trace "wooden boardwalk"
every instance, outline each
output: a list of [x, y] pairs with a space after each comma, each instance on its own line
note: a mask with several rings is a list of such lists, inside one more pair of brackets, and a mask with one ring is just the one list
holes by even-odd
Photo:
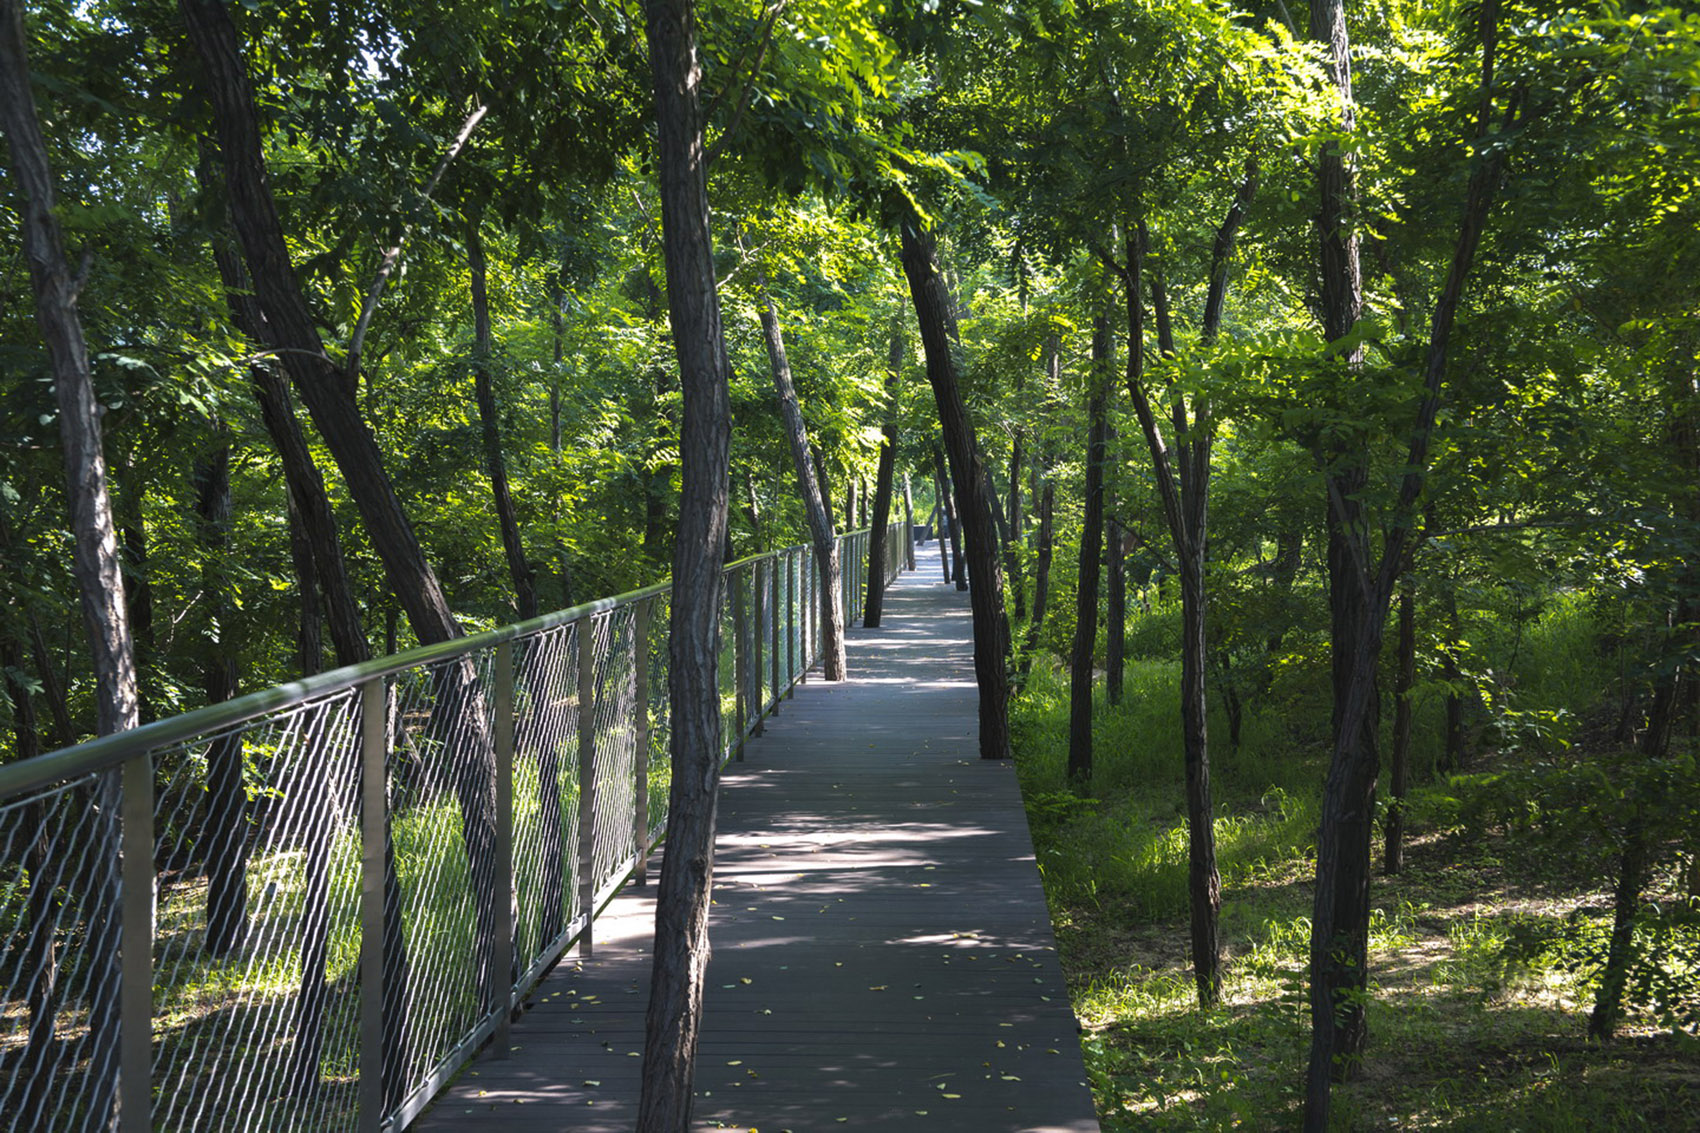
[[[829, 1130], [1098, 1130], [1013, 767], [978, 760], [967, 596], [943, 584], [925, 557], [888, 592], [884, 628], [851, 632], [851, 682], [804, 684], [726, 773], [721, 804], [707, 997], [696, 1075], [696, 1129]], [[428, 1131], [629, 1131], [634, 1129], [653, 923], [652, 889], [622, 893], [599, 922], [593, 959], [566, 958], [540, 988], [502, 1059], [486, 1051], [412, 1128]]]

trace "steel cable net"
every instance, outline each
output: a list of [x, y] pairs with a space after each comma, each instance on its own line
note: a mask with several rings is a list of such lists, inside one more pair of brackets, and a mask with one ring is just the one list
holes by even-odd
[[647, 691], [649, 726], [647, 765], [648, 837], [651, 844], [659, 837], [665, 824], [671, 780], [669, 690], [669, 661], [668, 630], [670, 614], [670, 597], [664, 593], [653, 599], [649, 615], [647, 641], [643, 645], [648, 671]]
[[157, 889], [153, 960], [154, 1124], [162, 1129], [352, 1129], [357, 1071], [359, 835], [358, 818], [357, 695], [348, 691], [154, 754]]
[[385, 940], [384, 1050], [386, 1109], [399, 1105], [451, 1057], [511, 982], [511, 973], [492, 973], [498, 917], [512, 914], [496, 908], [495, 784], [490, 651], [480, 652], [399, 673], [389, 680], [386, 709], [389, 831], [395, 865], [394, 880], [386, 878], [386, 919], [400, 924]]
[[516, 743], [513, 783], [514, 879], [518, 918], [514, 950], [522, 968], [529, 971], [548, 953], [563, 947], [578, 910], [572, 859], [579, 823], [577, 773], [577, 622], [525, 638], [515, 644]]
[[629, 604], [593, 618], [593, 669], [586, 687], [589, 693], [593, 759], [583, 780], [591, 822], [590, 839], [590, 888], [600, 896], [608, 882], [627, 873], [636, 849], [635, 776], [636, 737], [634, 632], [636, 608]]
[[117, 1052], [118, 936], [118, 838], [116, 770], [44, 788], [0, 804], [0, 1062], [0, 1126], [10, 1131], [103, 1129], [112, 1105]]

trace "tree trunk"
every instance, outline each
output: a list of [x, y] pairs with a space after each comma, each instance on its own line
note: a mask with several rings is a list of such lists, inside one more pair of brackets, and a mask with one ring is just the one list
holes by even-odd
[[879, 460], [869, 541], [868, 570], [863, 615], [864, 627], [872, 628], [881, 625], [888, 531], [893, 493], [898, 438], [897, 434], [898, 386], [903, 356], [904, 342], [900, 320], [894, 317], [888, 363], [887, 393], [888, 405]]
[[692, 0], [645, 0], [646, 27], [656, 94], [657, 154], [669, 307], [684, 399], [681, 441], [682, 493], [674, 561], [669, 643], [672, 770], [666, 851], [658, 889], [652, 987], [647, 1013], [641, 1096], [636, 1126], [640, 1133], [688, 1133], [706, 963], [721, 736], [718, 658], [722, 573], [718, 555], [725, 539], [729, 499], [729, 370], [716, 288], [698, 95], [701, 77], [696, 51]]
[[1047, 479], [1040, 499], [1037, 559], [1036, 565], [1032, 617], [1028, 624], [1020, 662], [1019, 679], [1023, 684], [1030, 672], [1048, 607], [1049, 579], [1054, 547], [1053, 530], [1054, 485]]
[[968, 590], [969, 583], [965, 568], [962, 532], [958, 516], [958, 500], [953, 488], [953, 475], [947, 463], [942, 445], [936, 441], [932, 445], [936, 476], [945, 515], [945, 520], [951, 552], [951, 565], [947, 581], [954, 581], [957, 591]]
[[1003, 604], [1003, 588], [993, 516], [994, 501], [987, 492], [987, 476], [960, 388], [956, 358], [959, 342], [949, 296], [940, 277], [930, 236], [921, 231], [914, 217], [901, 222], [901, 256], [924, 345], [928, 377], [933, 388], [956, 491], [956, 502], [964, 522], [974, 635], [975, 668], [979, 693], [980, 750], [982, 758], [1008, 758], [1011, 752], [1008, 713], [1009, 683], [1009, 630]]
[[[207, 754], [207, 783], [208, 801], [206, 865], [208, 883], [206, 945], [212, 956], [225, 956], [241, 946], [247, 929], [247, 829], [242, 746], [240, 734], [227, 734], [214, 739]], [[210, 612], [202, 685], [210, 705], [236, 697], [239, 691], [235, 653], [230, 642], [234, 614], [225, 594], [222, 559], [228, 544], [231, 502], [229, 445], [225, 441], [205, 460], [197, 462], [194, 477], [196, 489], [195, 512], [206, 563], [202, 571], [202, 591]]]
[[1384, 872], [1391, 876], [1401, 872], [1403, 855], [1403, 808], [1407, 790], [1409, 755], [1412, 725], [1411, 695], [1415, 674], [1414, 589], [1407, 579], [1400, 591], [1398, 605], [1397, 674], [1394, 692], [1395, 705], [1390, 776], [1390, 800], [1384, 833]]
[[145, 480], [132, 461], [121, 461], [117, 465], [115, 515], [125, 583], [126, 610], [130, 626], [137, 676], [138, 723], [149, 723], [155, 718], [149, 689], [157, 680], [153, 593], [149, 579], [149, 550], [144, 512]]
[[503, 547], [515, 593], [517, 615], [522, 622], [537, 617], [539, 612], [533, 567], [526, 559], [523, 542], [515, 514], [500, 437], [497, 408], [489, 362], [492, 351], [491, 327], [487, 291], [487, 266], [480, 232], [481, 222], [476, 216], [468, 221], [467, 248], [475, 329], [473, 364], [476, 403], [478, 407], [486, 468], [490, 478]]
[[[9, 143], [11, 178], [35, 303], [36, 320], [48, 351], [59, 417], [72, 539], [72, 565], [93, 662], [98, 732], [104, 736], [135, 727], [138, 722], [137, 674], [101, 436], [99, 413], [77, 301], [79, 283], [67, 264], [56, 210], [54, 184], [31, 88], [22, 5], [16, 0], [0, 0], [0, 125]], [[100, 1123], [116, 1112], [119, 1039], [117, 956], [121, 947], [118, 878], [122, 853], [118, 812], [120, 771], [101, 774], [83, 855], [95, 864], [85, 897], [89, 911], [87, 954], [92, 958], [89, 972], [90, 1116]]]
[[1014, 438], [1009, 468], [1008, 514], [1005, 528], [1006, 550], [1005, 563], [1009, 581], [1009, 590], [1013, 596], [1013, 615], [1019, 619], [1026, 617], [1025, 590], [1021, 573], [1019, 549], [1023, 534], [1023, 521], [1020, 486], [1023, 457], [1022, 433], [1018, 427]]
[[[1379, 768], [1376, 673], [1390, 601], [1413, 540], [1435, 426], [1444, 390], [1450, 338], [1464, 290], [1502, 175], [1505, 147], [1481, 146], [1485, 155], [1470, 172], [1459, 232], [1447, 274], [1435, 304], [1423, 374], [1423, 395], [1412, 426], [1395, 508], [1383, 523], [1379, 557], [1373, 553], [1361, 492], [1369, 482], [1369, 453], [1357, 449], [1323, 453], [1329, 496], [1329, 567], [1334, 689], [1334, 740], [1319, 829], [1311, 946], [1311, 1009], [1313, 1033], [1307, 1074], [1304, 1128], [1309, 1133], [1328, 1129], [1331, 1081], [1352, 1071], [1364, 1045], [1372, 828], [1375, 783]], [[1350, 331], [1362, 309], [1356, 238], [1350, 232], [1352, 170], [1337, 143], [1329, 143], [1319, 157], [1321, 207], [1318, 214], [1325, 333], [1331, 343]], [[1330, 42], [1330, 68], [1351, 129], [1351, 90], [1343, 0], [1314, 0], [1311, 11], [1311, 37]], [[1493, 71], [1499, 10], [1498, 0], [1487, 0], [1476, 12], [1482, 43], [1482, 102], [1477, 124], [1478, 144], [1492, 132]], [[1509, 131], [1521, 115], [1522, 93], [1513, 89], [1503, 125]], [[1361, 358], [1361, 347], [1345, 360], [1354, 367]]]
[[943, 463], [942, 450], [935, 444], [931, 447], [934, 465], [932, 478], [936, 500], [934, 510], [937, 521], [936, 537], [940, 554], [943, 582], [948, 585], [951, 580], [951, 560], [949, 550], [951, 539], [951, 527], [948, 504], [948, 490], [941, 476]]
[[913, 499], [909, 471], [903, 473], [903, 495], [905, 522], [904, 547], [906, 569], [911, 572], [916, 570]]
[[1125, 680], [1126, 595], [1126, 574], [1122, 530], [1114, 519], [1108, 521], [1105, 548], [1107, 580], [1106, 643], [1106, 698], [1109, 705], [1118, 705], [1122, 702]]
[[[1091, 778], [1093, 765], [1093, 684], [1100, 595], [1100, 568], [1103, 554], [1104, 472], [1107, 438], [1107, 396], [1113, 347], [1108, 318], [1101, 314], [1095, 318], [1092, 346], [1092, 383], [1089, 393], [1084, 517], [1079, 552], [1076, 622], [1071, 658], [1069, 747], [1067, 764], [1069, 779], [1082, 791]], [[1139, 344], [1136, 339], [1129, 348], [1137, 352]]]
[[844, 612], [842, 602], [842, 565], [830, 508], [828, 487], [815, 475], [821, 466], [818, 460], [812, 461], [806, 427], [794, 387], [775, 306], [766, 292], [765, 277], [761, 282], [764, 301], [760, 306], [760, 317], [784, 425], [811, 534], [820, 584], [821, 634], [824, 679], [843, 682], [848, 676], [844, 636]]

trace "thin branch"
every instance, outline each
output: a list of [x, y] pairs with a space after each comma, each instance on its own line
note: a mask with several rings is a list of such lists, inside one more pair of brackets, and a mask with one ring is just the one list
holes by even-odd
[[[388, 281], [399, 262], [408, 230], [404, 229], [402, 236], [385, 254], [366, 296], [347, 350], [344, 371], [346, 378], [351, 384], [358, 380], [361, 353], [370, 325]], [[422, 191], [422, 198], [429, 199], [450, 164], [464, 148], [473, 131], [488, 112], [487, 106], [479, 105], [471, 112], [454, 140], [442, 157]]]
[[765, 23], [762, 41], [756, 57], [746, 77], [740, 99], [729, 122], [716, 141], [707, 151], [704, 160], [705, 166], [712, 166], [736, 131], [753, 98], [755, 80], [765, 59], [777, 18], [785, 6], [783, 0], [772, 9]]

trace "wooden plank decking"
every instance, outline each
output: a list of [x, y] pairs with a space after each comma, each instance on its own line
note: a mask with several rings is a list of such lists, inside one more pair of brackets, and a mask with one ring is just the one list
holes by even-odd
[[[725, 776], [720, 814], [708, 989], [696, 1077], [695, 1127], [777, 1131], [836, 1129], [1012, 1131], [1098, 1130], [1013, 767], [978, 760], [967, 596], [943, 585], [925, 557], [888, 592], [884, 627], [850, 634], [851, 682], [803, 684]], [[593, 959], [565, 959], [542, 985], [503, 1059], [485, 1053], [413, 1128], [424, 1131], [630, 1131], [635, 1119], [653, 916], [652, 889], [622, 893], [599, 922]]]

